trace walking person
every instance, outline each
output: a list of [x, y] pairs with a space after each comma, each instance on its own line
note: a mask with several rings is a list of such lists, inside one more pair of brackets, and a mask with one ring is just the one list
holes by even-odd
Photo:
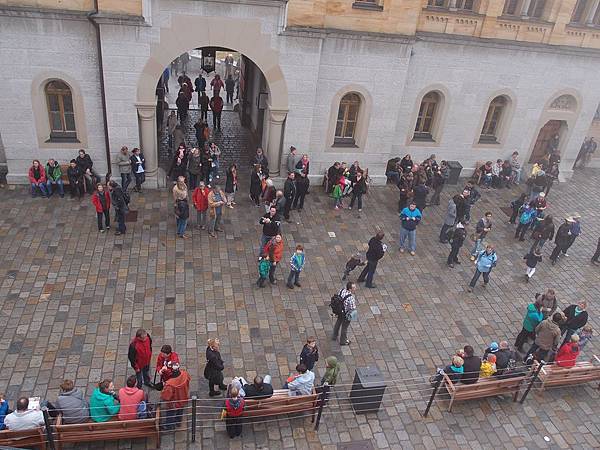
[[233, 97], [235, 85], [232, 75], [229, 75], [226, 80], [225, 83], [226, 96], [226, 100], [229, 104], [233, 103]]
[[235, 194], [238, 188], [237, 169], [236, 164], [231, 164], [228, 168], [226, 174], [225, 192], [227, 203], [227, 208], [234, 208], [235, 202]]
[[448, 231], [453, 227], [457, 220], [457, 203], [460, 203], [459, 195], [455, 195], [454, 197], [449, 200], [445, 217], [444, 222], [440, 231], [439, 238], [440, 243], [444, 244], [448, 243]]
[[284, 194], [285, 202], [283, 214], [284, 218], [287, 222], [290, 222], [290, 212], [293, 201], [296, 196], [295, 172], [290, 172], [284, 184]]
[[493, 245], [488, 244], [485, 250], [480, 251], [476, 259], [476, 267], [474, 275], [469, 285], [468, 292], [472, 292], [480, 276], [483, 274], [484, 283], [484, 287], [489, 283], [489, 279], [490, 275], [492, 269], [496, 266], [498, 258]]
[[[210, 338], [207, 343], [206, 354], [206, 365], [204, 371], [204, 377], [208, 380], [209, 392], [210, 397], [221, 395], [221, 390], [225, 390], [228, 388], [224, 383], [223, 371], [224, 369], [224, 362], [220, 353], [220, 341], [216, 338]], [[219, 390], [213, 389], [216, 385]]]
[[555, 265], [561, 253], [561, 252], [566, 255], [566, 252], [570, 245], [571, 226], [574, 222], [573, 218], [569, 216], [565, 220], [565, 221], [558, 229], [556, 233], [555, 240], [555, 247], [550, 255], [550, 259], [553, 265]]
[[44, 198], [48, 197], [46, 184], [47, 180], [45, 171], [39, 160], [33, 160], [32, 165], [29, 169], [28, 175], [29, 181], [31, 185], [31, 196], [34, 197], [36, 196], [37, 190], [39, 190]]
[[130, 159], [131, 161], [132, 172], [133, 172], [135, 179], [135, 184], [134, 191], [140, 193], [142, 192], [142, 185], [145, 181], [145, 159], [139, 148], [134, 148]]
[[[92, 203], [94, 204], [97, 215], [97, 219], [98, 229], [100, 233], [104, 233], [105, 231], [110, 229], [110, 194], [105, 190], [103, 185], [99, 183], [95, 192], [92, 196]], [[105, 228], [102, 226], [103, 220], [102, 220], [104, 216]]]
[[400, 214], [401, 220], [400, 238], [399, 245], [400, 253], [404, 253], [406, 240], [408, 239], [408, 247], [411, 255], [414, 256], [416, 249], [416, 229], [422, 217], [420, 210], [417, 207], [416, 203], [412, 201], [409, 206], [404, 208]]
[[128, 187], [131, 183], [132, 179], [131, 173], [132, 165], [129, 152], [127, 146], [122, 146], [120, 152], [115, 155], [115, 162], [118, 167], [121, 179], [121, 186], [124, 191], [127, 191]]
[[555, 231], [555, 229], [552, 216], [545, 216], [540, 225], [536, 228], [532, 234], [534, 241], [530, 250], [530, 253], [534, 252], [537, 248], [541, 253], [541, 251], [546, 241], [553, 239]]
[[115, 210], [115, 214], [117, 223], [117, 227], [115, 235], [120, 235], [125, 234], [126, 230], [125, 220], [125, 216], [128, 211], [129, 197], [127, 193], [123, 191], [121, 187], [114, 181], [110, 181], [108, 185], [111, 197], [111, 202]]
[[527, 230], [536, 219], [537, 215], [537, 210], [532, 206], [526, 203], [520, 208], [519, 221], [515, 234], [514, 238], [520, 241], [524, 241], [524, 236]]
[[271, 262], [271, 265], [269, 273], [269, 279], [270, 283], [274, 285], [278, 283], [275, 278], [275, 272], [278, 265], [282, 258], [283, 254], [283, 250], [284, 246], [282, 236], [278, 234], [270, 240], [267, 243], [264, 248], [264, 253], [268, 254]]
[[208, 205], [208, 198], [210, 191], [205, 185], [204, 181], [200, 181], [197, 188], [193, 191], [192, 196], [192, 201], [197, 213], [197, 228], [204, 230], [206, 224]]
[[454, 268], [454, 264], [461, 264], [458, 258], [458, 254], [460, 249], [463, 245], [467, 235], [464, 222], [459, 221], [456, 225], [454, 230], [450, 238], [451, 251], [447, 259], [447, 264], [450, 268]]
[[217, 184], [215, 179], [211, 190], [208, 196], [208, 202], [210, 222], [209, 223], [209, 235], [212, 237], [216, 237], [215, 232], [221, 232], [225, 231], [221, 228], [222, 222], [222, 215], [223, 207], [226, 203], [226, 196], [219, 185]]
[[206, 92], [202, 91], [199, 95], [198, 100], [200, 111], [200, 117], [203, 121], [205, 123], [209, 122], [208, 121], [208, 112], [210, 100], [208, 96], [207, 97]]
[[128, 358], [136, 374], [137, 383], [137, 387], [141, 389], [143, 384], [150, 387], [150, 377], [149, 372], [152, 356], [152, 340], [150, 335], [143, 329], [138, 329], [135, 336], [130, 343], [128, 353]]
[[193, 148], [189, 156], [187, 166], [189, 184], [190, 190], [194, 191], [198, 185], [203, 173], [203, 159], [201, 154], [199, 148]]
[[524, 353], [523, 346], [529, 339], [534, 340], [535, 338], [535, 329], [539, 323], [543, 320], [542, 303], [537, 298], [535, 302], [528, 305], [522, 326], [522, 330], [517, 337], [514, 346], [520, 353]]
[[522, 193], [519, 198], [516, 199], [512, 201], [510, 205], [512, 210], [512, 213], [510, 218], [509, 221], [510, 224], [515, 224], [516, 220], [519, 216], [519, 212], [521, 208], [525, 203], [527, 198], [527, 194], [526, 193]]
[[62, 171], [58, 162], [54, 159], [50, 158], [47, 163], [46, 168], [46, 179], [47, 177], [46, 185], [48, 197], [51, 197], [53, 194], [53, 190], [52, 186], [57, 185], [59, 194], [62, 199], [64, 196], [64, 188], [62, 178]]
[[471, 251], [471, 261], [475, 261], [476, 257], [480, 254], [483, 246], [483, 242], [487, 235], [490, 231], [492, 227], [492, 213], [488, 211], [485, 213], [484, 217], [479, 220], [476, 225], [476, 229], [474, 235], [474, 240], [475, 242], [472, 250]]
[[188, 193], [188, 189], [183, 176], [179, 176], [175, 185], [172, 190], [174, 202], [174, 210], [177, 226], [177, 236], [183, 239], [187, 239], [188, 237], [185, 232], [189, 215]]
[[525, 278], [528, 283], [535, 272], [537, 264], [542, 261], [542, 256], [540, 250], [536, 248], [535, 250], [531, 251], [522, 258], [526, 261], [527, 268]]
[[596, 265], [600, 264], [599, 260], [600, 256], [600, 237], [599, 237], [597, 242], [597, 246], [594, 254], [591, 259], [591, 262], [595, 265]]
[[294, 253], [290, 259], [290, 271], [287, 282], [287, 287], [293, 290], [294, 286], [301, 287], [299, 280], [300, 273], [303, 269], [305, 264], [305, 259], [304, 248], [302, 245], [298, 244]]
[[319, 359], [319, 352], [318, 348], [316, 344], [316, 338], [312, 336], [309, 336], [299, 356], [299, 363], [305, 365], [308, 370], [313, 371], [314, 367], [316, 363]]
[[388, 247], [382, 242], [385, 235], [383, 231], [378, 231], [376, 235], [369, 240], [367, 253], [366, 254], [367, 264], [359, 276], [356, 282], [365, 282], [365, 287], [370, 288], [374, 288], [376, 287], [373, 281], [374, 275], [379, 261], [384, 255]]
[[223, 108], [223, 101], [221, 97], [216, 95], [211, 98], [209, 105], [212, 112], [213, 124], [213, 130], [221, 132], [221, 116]]
[[362, 169], [359, 169], [356, 174], [356, 180], [353, 186], [351, 201], [348, 209], [351, 210], [354, 205], [356, 199], [357, 203], [358, 211], [361, 212], [362, 210], [362, 196], [366, 193], [367, 189], [366, 181], [363, 175], [364, 175]]
[[357, 302], [355, 297], [356, 293], [356, 284], [353, 282], [348, 282], [345, 288], [339, 291], [337, 295], [342, 301], [343, 307], [336, 313], [337, 319], [333, 329], [332, 340], [336, 341], [339, 334], [339, 342], [341, 346], [348, 345], [352, 342], [347, 337], [348, 330], [351, 322], [357, 320]]

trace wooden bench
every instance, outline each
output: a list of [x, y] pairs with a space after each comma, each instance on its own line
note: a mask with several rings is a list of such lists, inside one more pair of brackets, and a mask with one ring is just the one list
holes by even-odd
[[140, 438], [154, 437], [156, 444], [154, 448], [160, 448], [160, 410], [157, 409], [155, 418], [149, 419], [140, 419], [124, 421], [112, 420], [100, 423], [92, 422], [87, 422], [79, 424], [62, 424], [62, 415], [59, 415], [54, 426], [55, 431], [54, 435], [58, 450], [62, 450], [62, 443], [77, 443], [84, 442], [126, 440]]
[[513, 394], [513, 401], [516, 401], [519, 390], [522, 382], [529, 377], [529, 374], [510, 378], [498, 378], [492, 377], [480, 379], [475, 383], [471, 384], [454, 384], [445, 372], [443, 375], [446, 388], [451, 398], [448, 411], [451, 411], [454, 401], [458, 401], [475, 399], [495, 396], [505, 394]]
[[6, 430], [0, 431], [0, 446], [3, 446], [17, 448], [38, 448], [42, 450], [46, 450], [46, 435], [43, 427], [39, 427], [37, 428], [28, 430], [16, 431]]
[[258, 418], [288, 414], [293, 413], [309, 412], [313, 413], [313, 419], [318, 409], [320, 400], [317, 392], [313, 387], [313, 393], [309, 395], [293, 396], [289, 396], [287, 389], [274, 390], [273, 396], [268, 398], [258, 399], [247, 399], [242, 417], [247, 418]]
[[547, 386], [560, 386], [575, 385], [595, 381], [600, 381], [600, 365], [593, 365], [594, 361], [600, 363], [600, 359], [594, 354], [592, 361], [581, 362], [577, 362], [573, 368], [561, 367], [554, 364], [543, 366], [540, 371], [538, 377], [541, 382], [541, 387], [542, 391]]
[[62, 175], [61, 177], [64, 186], [69, 186], [70, 184], [69, 177], [68, 179], [67, 171], [70, 166], [70, 164], [60, 164], [60, 167]]

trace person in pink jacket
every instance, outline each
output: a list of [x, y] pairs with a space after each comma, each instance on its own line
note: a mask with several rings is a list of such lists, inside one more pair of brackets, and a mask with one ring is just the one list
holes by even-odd
[[146, 394], [143, 390], [136, 387], [137, 379], [135, 375], [132, 375], [127, 378], [126, 387], [121, 388], [118, 393], [120, 408], [118, 415], [118, 420], [122, 421], [127, 420], [133, 420], [137, 419], [138, 406], [142, 401], [146, 400]]
[[31, 185], [31, 193], [32, 197], [35, 197], [38, 189], [41, 191], [43, 197], [48, 197], [46, 182], [47, 181], [44, 167], [40, 164], [39, 160], [33, 160], [33, 163], [29, 170], [28, 175], [29, 180]]

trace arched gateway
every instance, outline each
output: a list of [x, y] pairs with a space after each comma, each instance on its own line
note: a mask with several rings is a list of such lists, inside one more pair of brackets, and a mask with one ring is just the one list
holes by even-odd
[[137, 82], [136, 104], [141, 144], [145, 154], [148, 181], [153, 184], [158, 184], [158, 148], [156, 122], [156, 99], [155, 90], [157, 82], [164, 70], [174, 58], [191, 49], [206, 46], [222, 47], [240, 52], [253, 61], [262, 72], [267, 82], [269, 94], [267, 113], [268, 123], [266, 130], [266, 149], [273, 175], [277, 175], [280, 166], [283, 125], [289, 109], [287, 86], [279, 62], [279, 52], [270, 47], [271, 36], [263, 34], [259, 20], [237, 19], [191, 15], [172, 15], [169, 27], [160, 27], [160, 41], [151, 48], [150, 55]]

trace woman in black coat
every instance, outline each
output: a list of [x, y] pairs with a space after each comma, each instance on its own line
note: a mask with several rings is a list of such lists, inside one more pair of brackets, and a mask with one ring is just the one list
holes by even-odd
[[177, 181], [178, 177], [182, 176], [187, 179], [188, 153], [186, 148], [184, 144], [181, 144], [175, 153], [168, 175], [171, 180]]
[[[209, 396], [213, 397], [221, 394], [221, 390], [226, 390], [227, 386], [223, 383], [224, 377], [223, 378], [224, 363], [221, 357], [219, 350], [220, 343], [218, 339], [214, 338], [208, 339], [208, 345], [206, 351], [206, 358], [207, 362], [204, 371], [204, 377], [208, 380], [209, 388]], [[218, 386], [219, 390], [215, 390], [213, 386]]]
[[260, 165], [255, 165], [253, 170], [251, 174], [250, 185], [250, 196], [252, 200], [255, 204], [255, 206], [259, 206], [260, 196], [262, 192], [262, 171]]
[[587, 306], [587, 302], [584, 300], [580, 300], [577, 304], [573, 304], [564, 309], [563, 313], [566, 317], [566, 320], [560, 326], [562, 333], [565, 333], [563, 344], [571, 341], [570, 340], [571, 336], [586, 325], [589, 317], [586, 310]]

